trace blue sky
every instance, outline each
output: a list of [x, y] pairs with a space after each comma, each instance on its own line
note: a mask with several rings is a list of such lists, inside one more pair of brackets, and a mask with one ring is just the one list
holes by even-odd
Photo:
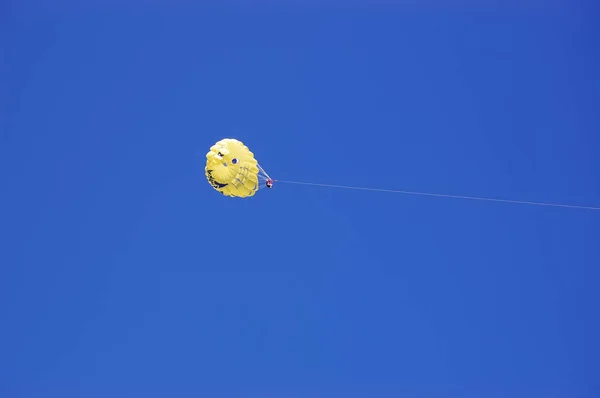
[[463, 5], [328, 7], [305, 6], [225, 8], [167, 4], [60, 4], [9, 1], [3, 5], [1, 46], [4, 50], [1, 124], [3, 207], [2, 224], [0, 396], [7, 397], [275, 397], [519, 396], [590, 397], [599, 394], [599, 320], [600, 212], [459, 200], [281, 184], [245, 200], [225, 198], [212, 189], [203, 175], [204, 155], [215, 141], [228, 136], [245, 142], [272, 177], [288, 180], [600, 206], [599, 116], [600, 86], [596, 9], [583, 2], [489, 8]]

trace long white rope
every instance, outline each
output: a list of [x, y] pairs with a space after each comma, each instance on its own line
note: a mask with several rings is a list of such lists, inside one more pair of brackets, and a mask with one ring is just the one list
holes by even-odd
[[429, 196], [436, 197], [473, 200], [509, 203], [516, 204], [523, 204], [541, 206], [557, 207], [589, 210], [600, 211], [600, 207], [585, 206], [564, 204], [514, 200], [492, 198], [445, 194], [411, 191], [388, 189], [373, 188], [352, 186], [338, 185], [306, 182], [279, 180], [274, 180], [277, 182], [284, 183], [305, 185], [338, 188], [358, 190], [383, 192], [404, 194], [408, 195]]

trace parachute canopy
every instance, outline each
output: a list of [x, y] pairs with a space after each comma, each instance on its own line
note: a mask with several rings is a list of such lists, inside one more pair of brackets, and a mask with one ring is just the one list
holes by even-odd
[[208, 182], [212, 185], [214, 189], [226, 196], [243, 198], [253, 196], [259, 189], [263, 187], [262, 181], [271, 181], [271, 179], [258, 163], [253, 154], [245, 144], [238, 140], [230, 138], [226, 138], [219, 141], [212, 146], [206, 156], [207, 160], [206, 163], [205, 172]]

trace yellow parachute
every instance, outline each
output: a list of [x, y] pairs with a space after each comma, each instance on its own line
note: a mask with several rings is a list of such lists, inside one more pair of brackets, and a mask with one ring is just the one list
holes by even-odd
[[261, 167], [248, 147], [238, 140], [230, 138], [226, 138], [219, 141], [212, 146], [206, 156], [207, 160], [205, 170], [206, 177], [213, 188], [226, 196], [235, 197], [251, 197], [263, 186], [260, 182], [265, 181], [265, 186], [271, 188], [274, 182]]

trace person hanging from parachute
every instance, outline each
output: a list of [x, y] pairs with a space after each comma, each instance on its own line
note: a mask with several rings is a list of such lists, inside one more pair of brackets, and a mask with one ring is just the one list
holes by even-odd
[[206, 178], [213, 188], [225, 196], [246, 198], [254, 196], [257, 191], [265, 186], [269, 188], [273, 187], [274, 181], [264, 170], [258, 163], [253, 154], [246, 145], [237, 139], [225, 138], [214, 144], [206, 155], [207, 159], [205, 169]]

